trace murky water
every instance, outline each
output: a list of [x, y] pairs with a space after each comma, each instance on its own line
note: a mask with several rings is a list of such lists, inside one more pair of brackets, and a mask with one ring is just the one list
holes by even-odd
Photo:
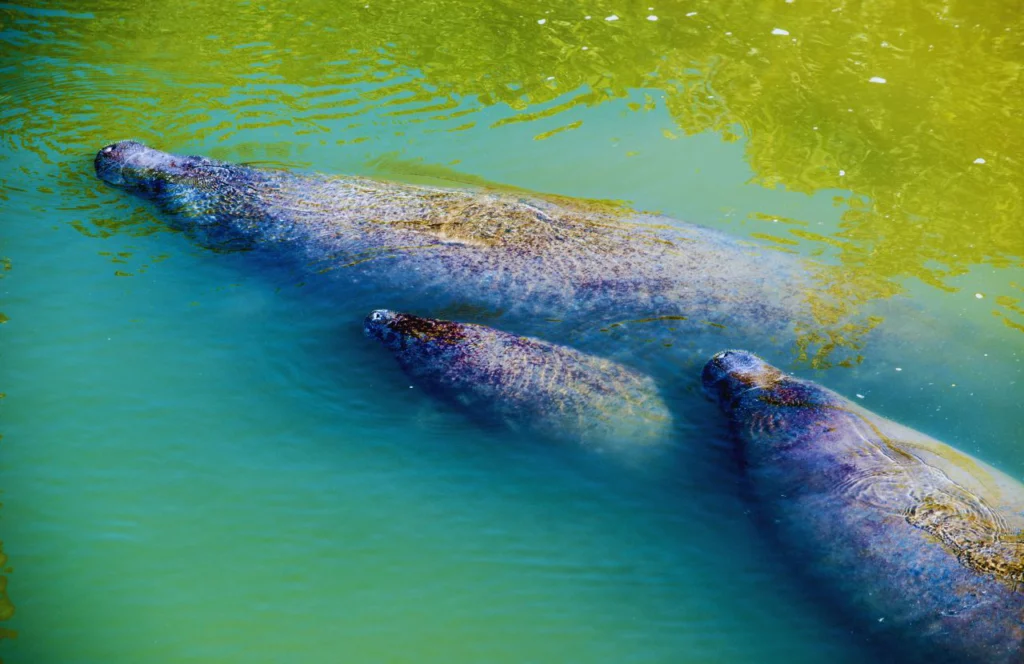
[[[857, 662], [881, 657], [844, 618], [825, 608], [758, 528], [742, 496], [723, 424], [686, 379], [663, 387], [693, 420], [660, 463], [639, 468], [477, 427], [420, 392], [360, 332], [365, 309], [286, 270], [255, 269], [245, 255], [207, 252], [168, 228], [151, 208], [97, 182], [90, 162], [98, 147], [131, 136], [164, 150], [296, 168], [457, 186], [493, 183], [565, 196], [613, 199], [820, 260], [818, 330], [807, 330], [805, 346], [750, 349], [1023, 478], [1024, 204], [1024, 19], [1018, 2], [932, 3], [553, 3], [359, 1], [354, 3], [229, 4], [80, 2], [66, 7], [0, 3], [0, 393], [0, 520], [7, 598], [0, 606], [0, 655], [9, 662], [267, 661], [710, 662]], [[865, 335], [833, 325], [853, 310], [885, 318]]]

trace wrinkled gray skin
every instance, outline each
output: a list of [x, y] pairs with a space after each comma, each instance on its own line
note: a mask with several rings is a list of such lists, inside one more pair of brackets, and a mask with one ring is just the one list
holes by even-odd
[[548, 338], [611, 357], [629, 347], [622, 359], [652, 372], [664, 364], [661, 359], [640, 361], [641, 353], [664, 359], [664, 342], [674, 344], [673, 361], [691, 362], [727, 342], [790, 344], [797, 336], [795, 329], [818, 330], [806, 298], [811, 282], [805, 263], [707, 229], [614, 207], [516, 198], [509, 195], [417, 187], [359, 178], [304, 175], [219, 162], [202, 157], [172, 155], [127, 140], [102, 148], [95, 158], [96, 173], [105, 182], [156, 202], [176, 226], [206, 245], [222, 249], [254, 249], [290, 255], [311, 272], [327, 271], [341, 280], [350, 295], [362, 288], [389, 294], [391, 306], [418, 307], [429, 301], [433, 313], [460, 311], [501, 320], [504, 328]]
[[885, 419], [812, 382], [788, 376], [746, 351], [726, 351], [713, 357], [703, 371], [704, 389], [718, 402], [735, 426], [743, 462], [754, 492], [794, 567], [812, 576], [860, 620], [864, 633], [885, 633], [911, 657], [930, 662], [1020, 663], [1024, 656], [1024, 486], [994, 468], [925, 435]]
[[366, 317], [363, 331], [390, 351], [407, 375], [429, 393], [449, 398], [474, 416], [538, 438], [558, 438], [635, 459], [642, 448], [667, 442], [672, 419], [652, 380], [615, 363], [533, 338], [517, 336], [485, 326], [428, 318], [378, 309]]

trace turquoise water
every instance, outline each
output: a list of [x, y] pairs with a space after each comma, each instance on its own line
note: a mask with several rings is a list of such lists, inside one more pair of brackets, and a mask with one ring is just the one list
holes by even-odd
[[[133, 136], [161, 149], [306, 169], [433, 183], [486, 181], [561, 195], [619, 200], [818, 259], [838, 268], [827, 287], [901, 302], [854, 366], [819, 366], [773, 348], [752, 349], [1024, 479], [1020, 288], [1024, 284], [1019, 121], [1020, 20], [1011, 3], [986, 3], [939, 17], [887, 7], [825, 19], [800, 3], [722, 9], [702, 3], [664, 7], [446, 3], [203, 7], [182, 2], [162, 9], [94, 1], [65, 9], [0, 4], [0, 257], [0, 393], [0, 523], [7, 589], [0, 655], [8, 662], [857, 662], [880, 657], [841, 616], [827, 610], [759, 530], [739, 488], [738, 474], [718, 412], [692, 394], [677, 397], [701, 426], [683, 431], [661, 463], [640, 468], [479, 428], [416, 389], [361, 333], [363, 311], [293, 274], [257, 271], [244, 255], [210, 253], [167, 229], [150, 208], [95, 180], [91, 156], [109, 141]], [[871, 60], [859, 34], [892, 45]], [[869, 83], [864, 61], [884, 68], [886, 84]], [[909, 75], [924, 62], [934, 74], [919, 82]], [[775, 27], [795, 36], [784, 54]]]

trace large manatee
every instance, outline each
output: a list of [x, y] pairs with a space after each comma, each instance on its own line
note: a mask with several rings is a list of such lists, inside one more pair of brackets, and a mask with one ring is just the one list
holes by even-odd
[[485, 326], [416, 316], [387, 310], [376, 310], [366, 317], [363, 328], [368, 336], [381, 342], [392, 354], [409, 377], [433, 394], [450, 399], [471, 414], [532, 436], [568, 440], [635, 459], [641, 448], [667, 441], [672, 419], [652, 380], [618, 364], [538, 339], [514, 335]]
[[714, 356], [703, 371], [703, 386], [729, 416], [736, 429], [747, 478], [794, 566], [813, 576], [861, 620], [862, 627], [887, 633], [908, 648], [904, 657], [918, 655], [924, 661], [997, 663], [1024, 662], [1024, 485], [994, 468], [928, 436], [881, 417], [812, 382], [788, 376], [746, 351], [727, 351]]
[[232, 164], [201, 157], [167, 154], [131, 140], [102, 147], [94, 161], [100, 179], [150, 200], [170, 216], [173, 224], [209, 246], [287, 253], [312, 272], [329, 272], [341, 279], [347, 293], [388, 291], [392, 306], [420, 308], [429, 301], [435, 313], [466, 311], [501, 317], [504, 326], [608, 355], [626, 344], [602, 342], [627, 336], [654, 343], [630, 344], [630, 361], [638, 362], [639, 345], [662, 353], [663, 344], [673, 344], [675, 359], [688, 362], [706, 355], [708, 344], [720, 345], [724, 334], [732, 340], [794, 342], [823, 349], [856, 348], [859, 334], [877, 322], [872, 319], [849, 319], [815, 279], [813, 264], [704, 228], [619, 207], [560, 199], [524, 198], [510, 194], [411, 186], [362, 178], [304, 174]]

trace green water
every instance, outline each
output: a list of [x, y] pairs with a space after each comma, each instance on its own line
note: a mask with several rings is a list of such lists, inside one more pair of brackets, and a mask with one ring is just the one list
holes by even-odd
[[847, 347], [860, 361], [843, 367], [814, 352], [789, 357], [786, 368], [863, 398], [863, 403], [1024, 478], [1021, 392], [1024, 305], [1024, 13], [1016, 0], [963, 3], [659, 2], [359, 2], [0, 4], [0, 434], [0, 530], [7, 601], [0, 602], [0, 657], [9, 662], [856, 662], [877, 658], [852, 625], [823, 607], [755, 526], [714, 409], [706, 406], [707, 426], [687, 433], [661, 468], [626, 469], [582, 453], [481, 430], [413, 388], [360, 335], [361, 312], [288, 279], [254, 273], [244, 256], [211, 254], [168, 230], [150, 208], [98, 183], [90, 165], [96, 149], [130, 136], [169, 151], [419, 182], [493, 182], [561, 195], [620, 200], [818, 259], [830, 267], [820, 289], [847, 310], [905, 297], [918, 311], [882, 322], [910, 345]]

